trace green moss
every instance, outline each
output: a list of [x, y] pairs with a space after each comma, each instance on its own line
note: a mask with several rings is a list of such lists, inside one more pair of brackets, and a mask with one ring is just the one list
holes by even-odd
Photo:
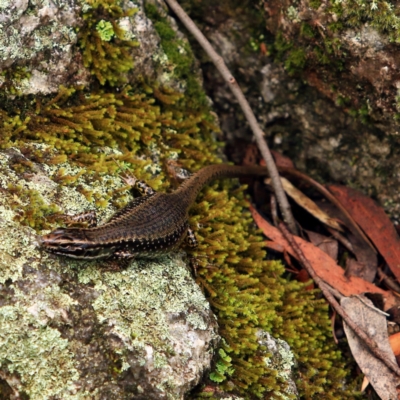
[[188, 104], [192, 107], [198, 106], [203, 107], [208, 103], [204, 92], [201, 87], [198, 78], [194, 75], [195, 62], [193, 54], [188, 42], [179, 38], [174, 30], [169, 24], [167, 19], [161, 15], [155, 5], [146, 2], [145, 8], [146, 14], [154, 23], [154, 26], [161, 39], [161, 45], [173, 69], [173, 76], [185, 82], [186, 86], [185, 96], [188, 96]]
[[310, 3], [309, 3], [312, 8], [317, 9], [321, 6], [322, 1], [320, 0], [310, 0]]
[[369, 0], [352, 0], [344, 2], [333, 2], [330, 10], [337, 14], [340, 18], [343, 24], [352, 27], [358, 27], [363, 23], [368, 22], [370, 26], [376, 28], [379, 32], [388, 34], [389, 38], [392, 42], [399, 43], [400, 41], [400, 13], [399, 9], [389, 2], [381, 0], [367, 1]]
[[210, 374], [210, 378], [213, 382], [220, 383], [226, 380], [228, 376], [232, 375], [235, 371], [233, 367], [232, 366], [232, 358], [227, 355], [225, 351], [221, 348], [220, 348], [218, 353], [219, 357], [218, 361], [216, 363], [215, 370]]
[[24, 186], [10, 184], [8, 187], [8, 191], [14, 195], [13, 200], [9, 203], [9, 207], [17, 213], [15, 220], [20, 222], [21, 224], [29, 226], [37, 230], [48, 229], [51, 225], [45, 218], [61, 211], [58, 208], [55, 204], [47, 204], [37, 190], [23, 187]]
[[112, 24], [108, 21], [101, 20], [96, 26], [96, 29], [99, 33], [101, 40], [106, 41], [110, 41], [115, 35], [115, 33]]
[[[247, 395], [270, 397], [285, 388], [285, 382], [266, 362], [267, 355], [257, 336], [260, 328], [287, 341], [298, 358], [302, 378], [297, 383], [306, 399], [325, 391], [325, 398], [347, 398], [348, 394], [342, 389], [343, 365], [330, 337], [330, 324], [325, 303], [315, 299], [314, 294], [304, 290], [302, 285], [296, 282], [289, 282], [282, 278], [283, 268], [279, 262], [266, 261], [262, 238], [254, 229], [243, 191], [230, 181], [223, 181], [206, 188], [191, 211], [190, 225], [197, 230], [199, 246], [193, 253], [198, 265], [198, 283], [207, 295], [211, 305], [218, 316], [220, 331], [226, 342], [223, 346], [226, 366], [214, 372], [222, 379], [225, 371], [227, 379], [220, 384], [226, 390], [234, 388]], [[28, 153], [31, 159], [57, 163], [67, 156], [70, 162], [85, 166], [87, 173], [92, 174], [92, 185], [106, 173], [114, 174], [119, 168], [114, 159], [142, 179], [146, 180], [156, 189], [166, 190], [164, 169], [156, 168], [151, 159], [155, 157], [162, 168], [168, 160], [177, 160], [181, 166], [194, 171], [207, 164], [221, 162], [215, 152], [219, 146], [213, 139], [214, 126], [206, 108], [190, 109], [184, 97], [161, 88], [144, 86], [140, 88], [127, 88], [120, 93], [102, 92], [86, 94], [82, 91], [63, 89], [52, 99], [35, 103], [34, 110], [25, 110], [24, 115], [11, 115], [1, 112], [1, 147], [15, 146], [23, 148], [26, 141], [46, 142], [49, 147], [59, 151], [57, 158], [42, 149]], [[80, 183], [84, 176], [60, 168], [53, 179], [65, 184], [77, 186], [87, 199], [97, 202], [95, 192]], [[38, 210], [27, 219], [29, 225], [38, 228], [44, 227], [43, 218], [50, 210], [44, 209], [34, 192], [16, 188], [16, 194], [32, 198]], [[119, 191], [111, 190], [107, 197], [118, 199]], [[117, 150], [108, 155], [104, 148], [113, 148]], [[86, 269], [82, 274], [94, 273], [93, 269]], [[99, 298], [98, 312], [103, 309]], [[99, 199], [108, 198], [102, 194]]]
[[31, 76], [31, 74], [26, 67], [13, 66], [3, 70], [0, 74], [4, 80], [4, 85], [2, 85], [3, 90], [9, 95], [20, 95], [21, 91], [27, 84]]
[[306, 63], [306, 54], [304, 50], [300, 48], [296, 48], [289, 52], [286, 58], [284, 63], [285, 67], [289, 73], [293, 73], [296, 71], [302, 70], [304, 67]]
[[79, 45], [82, 50], [84, 64], [103, 86], [107, 83], [112, 86], [120, 85], [127, 82], [126, 73], [133, 69], [133, 58], [130, 50], [138, 45], [119, 24], [121, 19], [132, 16], [137, 10], [136, 8], [130, 8], [124, 11], [119, 3], [112, 0], [88, 0], [86, 10], [83, 14], [83, 18], [85, 22], [78, 35]]
[[275, 39], [272, 52], [276, 59], [283, 61], [285, 68], [290, 75], [301, 72], [304, 68], [307, 62], [306, 53], [302, 48], [294, 48], [293, 44], [285, 39], [282, 33], [278, 33]]
[[348, 111], [349, 115], [350, 115], [355, 118], [358, 118], [362, 123], [367, 125], [371, 124], [370, 109], [370, 108], [367, 102], [358, 108], [349, 108]]
[[347, 97], [341, 96], [343, 95], [338, 94], [336, 98], [336, 105], [340, 107], [349, 106], [351, 102], [351, 99]]
[[318, 62], [323, 65], [329, 65], [331, 61], [327, 54], [322, 50], [318, 47], [317, 47], [313, 49], [313, 51], [314, 55]]
[[301, 35], [309, 39], [315, 37], [315, 33], [313, 28], [310, 24], [306, 23], [302, 23], [300, 29], [300, 31]]
[[[287, 383], [267, 363], [268, 355], [259, 343], [257, 332], [262, 329], [288, 342], [299, 363], [299, 370], [301, 378], [296, 382], [300, 391], [307, 399], [317, 398], [318, 393], [324, 393], [324, 399], [352, 398], [351, 394], [343, 390], [342, 383], [345, 374], [340, 354], [331, 338], [330, 322], [326, 302], [314, 299], [315, 294], [304, 290], [303, 285], [296, 282], [289, 282], [282, 278], [283, 268], [280, 263], [264, 260], [263, 244], [254, 228], [248, 212], [244, 210], [245, 205], [242, 191], [229, 192], [230, 183], [226, 182], [207, 188], [192, 211], [191, 226], [202, 226], [197, 232], [200, 248], [193, 254], [200, 266], [198, 270], [198, 282], [208, 295], [211, 304], [217, 313], [220, 326], [220, 332], [226, 341], [225, 351], [232, 359], [233, 375], [221, 386], [228, 391], [232, 384], [245, 395], [253, 395], [264, 398], [274, 398], [276, 392], [284, 392]], [[221, 381], [221, 370], [216, 370], [213, 376], [218, 376]]]

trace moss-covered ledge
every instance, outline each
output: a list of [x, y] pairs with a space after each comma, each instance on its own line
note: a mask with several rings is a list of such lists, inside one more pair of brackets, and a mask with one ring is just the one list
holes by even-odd
[[[204, 376], [204, 383], [210, 377], [221, 392], [239, 393], [246, 398], [291, 398], [286, 375], [276, 367], [280, 363], [272, 358], [267, 332], [290, 346], [296, 361], [291, 363], [286, 345], [281, 345], [287, 357], [278, 356], [284, 367], [296, 365], [294, 378], [299, 394], [306, 398], [344, 399], [353, 397], [346, 386], [344, 364], [332, 341], [326, 303], [300, 284], [286, 279], [280, 262], [266, 260], [263, 240], [251, 219], [243, 188], [234, 181], [215, 182], [203, 191], [191, 211], [190, 222], [199, 239], [199, 248], [190, 255], [196, 258], [197, 272], [195, 281], [178, 254], [151, 262], [135, 261], [126, 270], [106, 272], [104, 263], [77, 262], [41, 254], [35, 246], [35, 235], [46, 233], [61, 223], [61, 214], [96, 209], [102, 220], [131, 199], [119, 176], [120, 172], [129, 172], [146, 181], [157, 190], [170, 190], [174, 180], [167, 174], [168, 166], [175, 164], [193, 173], [204, 165], [221, 162], [220, 145], [216, 140], [218, 126], [200, 84], [190, 47], [165, 10], [155, 4], [147, 10], [155, 25], [147, 21], [140, 1], [133, 15], [132, 4], [106, 1], [80, 3], [82, 19], [76, 42], [86, 70], [93, 77], [92, 85], [72, 86], [66, 82], [51, 96], [26, 96], [17, 91], [8, 92], [0, 114], [0, 124], [2, 215], [1, 241], [3, 280], [0, 289], [0, 315], [8, 331], [0, 328], [0, 338], [4, 342], [0, 372], [2, 394], [18, 393], [29, 398], [83, 399], [88, 398], [181, 398], [199, 379], [210, 363], [219, 335], [223, 337], [213, 372]], [[144, 57], [127, 62], [136, 49], [143, 49], [146, 35], [159, 40], [155, 58]], [[201, 385], [190, 397], [210, 397], [210, 392]], [[153, 74], [137, 77], [135, 67], [139, 61], [143, 71], [155, 69]], [[122, 53], [124, 62], [114, 63], [111, 57]], [[100, 57], [91, 59], [93, 46], [98, 46]], [[218, 318], [218, 334], [210, 308]], [[122, 26], [130, 35], [126, 36], [118, 29]]]
[[[16, 221], [27, 209], [41, 206], [32, 196], [24, 196], [29, 192], [43, 200], [41, 211], [46, 215], [45, 205], [80, 212], [94, 207], [75, 187], [62, 187], [51, 180], [61, 168], [68, 169], [71, 175], [80, 175], [81, 168], [64, 163], [50, 166], [30, 162], [32, 173], [19, 174], [13, 168], [17, 159], [20, 164], [27, 160], [18, 150], [11, 149], [0, 152], [0, 189], [2, 193], [0, 201], [0, 256], [1, 276], [0, 292], [1, 306], [0, 355], [2, 386], [7, 382], [15, 392], [24, 393], [32, 399], [60, 398], [64, 399], [103, 398], [125, 398], [145, 393], [148, 399], [179, 398], [200, 380], [204, 369], [208, 368], [218, 339], [216, 320], [207, 302], [182, 259], [182, 254], [163, 258], [153, 262], [133, 262], [128, 268], [118, 272], [105, 270], [101, 263], [68, 261], [42, 253], [35, 245], [35, 230]], [[90, 189], [102, 195], [111, 188], [120, 189], [124, 186], [120, 179], [103, 175], [102, 185], [94, 182]], [[110, 204], [101, 214], [108, 216], [114, 209]], [[92, 182], [80, 177], [77, 184], [84, 186]], [[44, 149], [43, 145], [32, 145], [31, 150]]]

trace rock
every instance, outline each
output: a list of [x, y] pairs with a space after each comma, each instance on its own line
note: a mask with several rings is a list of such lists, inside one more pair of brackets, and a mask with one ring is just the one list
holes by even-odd
[[[70, 212], [82, 212], [93, 207], [75, 187], [62, 188], [52, 179], [60, 168], [67, 168], [72, 175], [80, 173], [80, 168], [66, 163], [57, 165], [31, 164], [30, 172], [19, 173], [14, 170], [16, 160], [29, 162], [17, 149], [0, 152], [0, 269], [0, 345], [1, 383], [9, 387], [16, 399], [24, 393], [33, 399], [107, 399], [182, 399], [186, 392], [196, 385], [210, 365], [214, 350], [219, 341], [216, 320], [208, 304], [183, 260], [181, 253], [151, 261], [136, 260], [125, 269], [118, 271], [106, 271], [103, 262], [73, 261], [44, 253], [37, 246], [35, 231], [26, 225], [29, 211], [34, 205], [34, 197], [43, 199], [42, 211], [51, 205]], [[104, 176], [108, 187], [93, 183], [93, 190], [106, 193], [111, 187], [123, 187], [121, 179]], [[90, 176], [79, 177], [79, 185], [90, 185]], [[101, 214], [105, 218], [115, 210], [109, 205]], [[46, 150], [44, 145], [31, 145], [42, 150]]]

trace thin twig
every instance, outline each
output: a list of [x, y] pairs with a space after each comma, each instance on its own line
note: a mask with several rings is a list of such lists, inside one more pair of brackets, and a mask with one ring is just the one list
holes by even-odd
[[346, 238], [339, 232], [332, 228], [328, 226], [325, 226], [325, 227], [332, 236], [336, 239], [346, 248], [351, 252], [354, 253], [354, 249], [353, 246], [350, 241]]
[[264, 135], [249, 104], [235, 79], [225, 64], [223, 58], [217, 54], [210, 43], [190, 18], [175, 0], [165, 0], [166, 2], [175, 13], [188, 30], [196, 39], [208, 55], [227, 83], [238, 102], [253, 132], [259, 149], [266, 164], [272, 183], [284, 220], [288, 225], [291, 232], [296, 233], [297, 229], [289, 204], [281, 183], [278, 171], [268, 146], [264, 139]]
[[334, 288], [326, 282], [324, 282], [325, 286], [326, 286], [327, 290], [329, 290], [334, 297], [339, 300], [342, 300], [345, 296], [342, 295], [338, 290]]
[[272, 192], [271, 194], [270, 200], [271, 210], [271, 214], [274, 226], [277, 227], [279, 223], [278, 212], [277, 207], [277, 203], [275, 195]]
[[400, 293], [400, 287], [398, 283], [390, 277], [383, 272], [382, 269], [378, 268], [377, 271], [379, 278], [383, 280], [387, 286], [389, 288], [397, 293]]
[[398, 366], [387, 357], [387, 355], [383, 353], [374, 340], [369, 337], [349, 316], [340, 305], [330, 291], [328, 287], [322, 279], [318, 277], [311, 265], [306, 258], [298, 245], [289, 231], [283, 223], [279, 223], [279, 228], [282, 233], [296, 254], [300, 262], [307, 271], [310, 276], [319, 287], [329, 303], [334, 309], [343, 319], [345, 322], [364, 343], [373, 354], [378, 358], [390, 369], [397, 375], [400, 376], [400, 370]]

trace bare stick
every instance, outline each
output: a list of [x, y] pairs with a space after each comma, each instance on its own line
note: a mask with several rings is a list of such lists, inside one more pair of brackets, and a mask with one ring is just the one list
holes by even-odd
[[400, 293], [400, 287], [398, 283], [390, 277], [383, 272], [379, 267], [377, 270], [377, 271], [379, 278], [380, 278], [384, 281], [388, 288], [389, 288], [397, 293]]
[[193, 35], [211, 59], [232, 91], [242, 109], [255, 137], [258, 147], [267, 166], [272, 183], [284, 220], [288, 225], [291, 232], [296, 233], [297, 229], [289, 204], [280, 180], [279, 174], [268, 146], [264, 139], [264, 135], [249, 104], [239, 86], [222, 59], [216, 52], [206, 38], [190, 18], [175, 0], [165, 0], [166, 2], [179, 18], [185, 26]]
[[270, 198], [271, 208], [271, 214], [274, 225], [276, 227], [278, 226], [279, 222], [278, 214], [277, 203], [275, 195], [272, 193]]
[[306, 258], [291, 234], [283, 223], [279, 223], [279, 228], [282, 233], [296, 254], [300, 262], [307, 271], [310, 276], [319, 287], [330, 304], [338, 314], [342, 317], [345, 322], [365, 344], [368, 348], [370, 352], [374, 354], [379, 359], [390, 369], [397, 375], [400, 376], [400, 369], [395, 363], [388, 359], [386, 354], [383, 353], [374, 340], [369, 337], [349, 316], [340, 305], [330, 291], [328, 287], [322, 279], [318, 277], [311, 265]]

